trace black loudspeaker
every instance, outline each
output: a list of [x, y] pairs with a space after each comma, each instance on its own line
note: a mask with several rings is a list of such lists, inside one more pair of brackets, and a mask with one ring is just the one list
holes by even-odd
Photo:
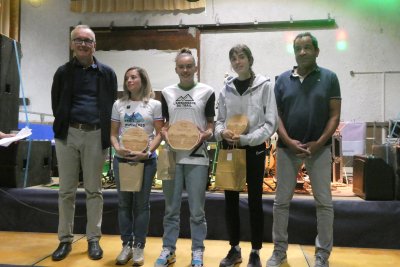
[[385, 162], [382, 158], [378, 158], [370, 156], [363, 156], [355, 155], [353, 163], [353, 192], [358, 196], [366, 200], [394, 200], [394, 175], [393, 168]]
[[393, 146], [391, 149], [391, 153], [392, 157], [391, 159], [392, 165], [395, 175], [395, 196], [396, 200], [400, 200], [400, 146], [396, 145], [398, 146]]
[[26, 167], [28, 167], [28, 173], [26, 183], [26, 187], [50, 183], [52, 151], [51, 141], [31, 141], [30, 157], [28, 163], [28, 155], [29, 141], [24, 141], [14, 143], [7, 147], [0, 147], [0, 186], [13, 188], [16, 187], [24, 187]]
[[372, 148], [372, 154], [376, 157], [382, 158], [385, 162], [393, 168], [394, 174], [394, 181], [395, 199], [400, 200], [400, 147], [399, 145], [391, 144], [383, 144], [381, 145], [373, 145]]
[[[13, 40], [3, 35], [0, 35], [0, 131], [7, 133], [13, 130], [18, 130], [19, 103], [19, 91], [20, 83], [17, 63]], [[19, 43], [16, 43], [19, 57], [21, 54], [21, 47]]]

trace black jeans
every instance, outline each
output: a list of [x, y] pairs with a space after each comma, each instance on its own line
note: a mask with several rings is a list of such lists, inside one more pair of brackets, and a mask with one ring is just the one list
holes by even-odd
[[[261, 249], [262, 246], [264, 218], [262, 204], [263, 183], [265, 167], [266, 147], [265, 143], [253, 147], [247, 146], [242, 148], [246, 150], [246, 179], [248, 191], [248, 200], [249, 214], [251, 233], [251, 239], [252, 249]], [[229, 237], [229, 242], [231, 246], [235, 246], [239, 244], [240, 240], [240, 226], [239, 203], [239, 192], [225, 190], [225, 216]]]

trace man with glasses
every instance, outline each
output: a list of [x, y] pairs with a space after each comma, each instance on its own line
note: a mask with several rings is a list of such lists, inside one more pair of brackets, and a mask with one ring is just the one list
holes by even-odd
[[74, 55], [73, 59], [67, 63], [59, 67], [54, 75], [51, 94], [54, 119], [53, 130], [55, 135], [56, 153], [59, 171], [59, 215], [58, 236], [60, 243], [58, 247], [52, 254], [52, 260], [57, 261], [64, 259], [70, 252], [73, 239], [73, 231], [76, 193], [79, 182], [79, 173], [81, 168], [83, 174], [83, 180], [86, 196], [87, 219], [86, 232], [88, 244], [88, 254], [91, 259], [97, 260], [102, 258], [103, 252], [99, 244], [101, 236], [101, 229], [103, 202], [102, 191], [102, 169], [107, 149], [110, 145], [110, 127], [112, 106], [117, 94], [117, 79], [113, 69], [99, 62], [94, 56], [96, 44], [94, 32], [87, 25], [78, 25], [71, 31], [71, 49]]

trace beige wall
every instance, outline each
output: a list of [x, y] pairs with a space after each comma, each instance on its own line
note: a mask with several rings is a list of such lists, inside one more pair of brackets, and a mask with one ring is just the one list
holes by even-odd
[[[40, 7], [35, 8], [22, 0], [21, 15], [21, 41], [23, 53], [22, 65], [23, 81], [26, 90], [25, 95], [31, 99], [29, 110], [38, 112], [51, 113], [50, 90], [53, 75], [57, 67], [67, 61], [69, 56], [68, 44], [69, 27], [81, 22], [93, 26], [108, 26], [113, 21], [115, 26], [135, 26], [144, 25], [147, 20], [150, 25], [177, 25], [181, 22], [187, 24], [233, 23], [257, 21], [261, 22], [278, 21], [299, 20], [325, 19], [329, 16], [335, 19], [340, 30], [346, 31], [348, 35], [348, 49], [340, 53], [336, 48], [336, 30], [312, 30], [319, 40], [321, 51], [318, 60], [320, 65], [331, 69], [337, 73], [341, 84], [343, 100], [342, 119], [360, 121], [379, 121], [395, 117], [400, 111], [399, 105], [400, 93], [400, 73], [380, 73], [351, 76], [350, 71], [369, 72], [400, 71], [400, 29], [398, 16], [394, 19], [389, 16], [394, 13], [399, 14], [400, 10], [387, 12], [379, 8], [366, 10], [360, 10], [348, 4], [353, 1], [309, 0], [253, 0], [249, 1], [235, 0], [207, 0], [206, 12], [180, 13], [155, 13], [91, 14], [77, 14], [69, 12], [69, 1], [61, 0], [44, 0]], [[235, 43], [247, 43], [252, 50], [255, 58], [254, 69], [256, 73], [261, 73], [273, 78], [295, 64], [293, 55], [286, 51], [287, 35], [296, 35], [297, 31], [272, 31], [268, 32], [217, 32], [202, 34], [201, 39], [201, 79], [215, 88], [218, 93], [222, 85], [224, 74], [231, 71], [228, 58], [228, 51]], [[158, 67], [159, 62], [151, 63], [153, 59], [148, 56], [149, 66]], [[172, 67], [170, 73], [171, 77], [177, 77]], [[124, 73], [117, 73], [119, 80]]]

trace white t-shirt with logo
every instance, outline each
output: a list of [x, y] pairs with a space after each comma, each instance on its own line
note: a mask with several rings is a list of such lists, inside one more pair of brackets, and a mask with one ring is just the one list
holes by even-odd
[[154, 121], [159, 120], [163, 120], [162, 115], [161, 106], [161, 102], [157, 100], [151, 99], [146, 103], [142, 101], [125, 100], [119, 99], [113, 104], [111, 120], [116, 122], [120, 122], [119, 138], [124, 131], [128, 128], [133, 127], [140, 127], [145, 130], [149, 137], [149, 144], [154, 138], [155, 132], [154, 125]]
[[[168, 106], [169, 122], [170, 125], [179, 120], [188, 120], [196, 124], [200, 131], [205, 131], [207, 126], [207, 119], [205, 115], [205, 110], [207, 102], [214, 91], [210, 86], [202, 83], [197, 83], [191, 90], [183, 90], [176, 84], [167, 87], [162, 90], [162, 94]], [[195, 151], [176, 151], [176, 163], [182, 164], [209, 165], [209, 159], [205, 144]]]

